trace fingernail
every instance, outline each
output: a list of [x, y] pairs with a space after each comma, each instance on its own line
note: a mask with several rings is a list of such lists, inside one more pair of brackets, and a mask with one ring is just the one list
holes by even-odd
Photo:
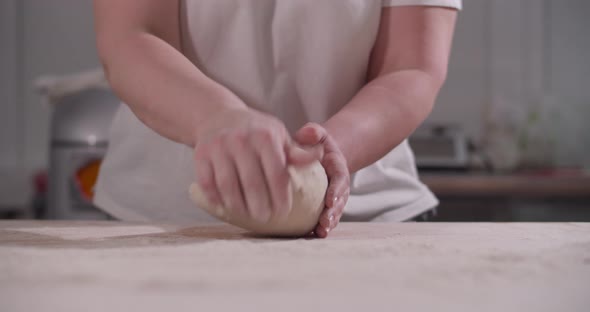
[[325, 228], [326, 233], [329, 233], [330, 232], [330, 228]]
[[333, 202], [334, 203], [336, 203], [337, 202], [339, 198], [338, 197], [334, 197]]
[[329, 221], [333, 221], [334, 220], [334, 216], [335, 215], [331, 214], [329, 216]]

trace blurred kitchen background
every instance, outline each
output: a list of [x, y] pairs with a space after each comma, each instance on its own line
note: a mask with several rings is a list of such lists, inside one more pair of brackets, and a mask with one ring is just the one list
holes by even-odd
[[[459, 16], [447, 83], [441, 93], [432, 116], [411, 138], [422, 177], [442, 201], [435, 221], [590, 221], [590, 34], [590, 0], [464, 0], [464, 9]], [[1, 0], [0, 6], [0, 218], [43, 218], [96, 219], [107, 218], [89, 204], [95, 176], [107, 147], [106, 131], [118, 101], [103, 83], [94, 42], [92, 7], [91, 0]]]

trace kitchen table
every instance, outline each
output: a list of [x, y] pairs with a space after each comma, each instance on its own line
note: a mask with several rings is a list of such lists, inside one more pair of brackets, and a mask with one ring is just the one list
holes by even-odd
[[552, 176], [540, 176], [520, 174], [504, 175], [466, 174], [440, 174], [426, 173], [421, 175], [421, 180], [438, 196], [456, 196], [485, 197], [514, 197], [531, 198], [586, 199], [590, 198], [590, 175]]
[[5, 311], [228, 311], [554, 311], [590, 311], [590, 223], [343, 223], [327, 238], [272, 239], [259, 237], [227, 225], [200, 225], [188, 226], [110, 222], [1, 221], [0, 226], [0, 310]]

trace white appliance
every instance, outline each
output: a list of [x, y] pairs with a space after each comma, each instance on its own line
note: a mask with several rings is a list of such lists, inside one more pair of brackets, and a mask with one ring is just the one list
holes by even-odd
[[439, 125], [425, 124], [418, 129], [410, 136], [409, 141], [415, 155], [417, 167], [423, 170], [467, 170], [469, 167], [469, 161], [468, 142], [466, 136], [459, 126], [449, 125]]
[[51, 77], [40, 79], [37, 83], [39, 88], [53, 107], [51, 122], [49, 176], [46, 218], [61, 219], [92, 220], [109, 219], [109, 216], [92, 205], [93, 192], [101, 161], [106, 154], [108, 143], [108, 133], [112, 119], [121, 102], [108, 87], [101, 70], [84, 73], [60, 78]]

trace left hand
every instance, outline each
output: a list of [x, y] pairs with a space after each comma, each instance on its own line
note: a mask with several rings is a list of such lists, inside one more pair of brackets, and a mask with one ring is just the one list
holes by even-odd
[[318, 224], [314, 231], [317, 236], [321, 238], [327, 237], [328, 233], [337, 226], [340, 220], [350, 192], [350, 176], [346, 160], [336, 142], [323, 127], [315, 123], [309, 123], [304, 126], [295, 134], [294, 138], [297, 143], [303, 146], [308, 146], [319, 147], [323, 152], [320, 161], [324, 168], [328, 177], [329, 185], [326, 193], [324, 210], [320, 216]]

